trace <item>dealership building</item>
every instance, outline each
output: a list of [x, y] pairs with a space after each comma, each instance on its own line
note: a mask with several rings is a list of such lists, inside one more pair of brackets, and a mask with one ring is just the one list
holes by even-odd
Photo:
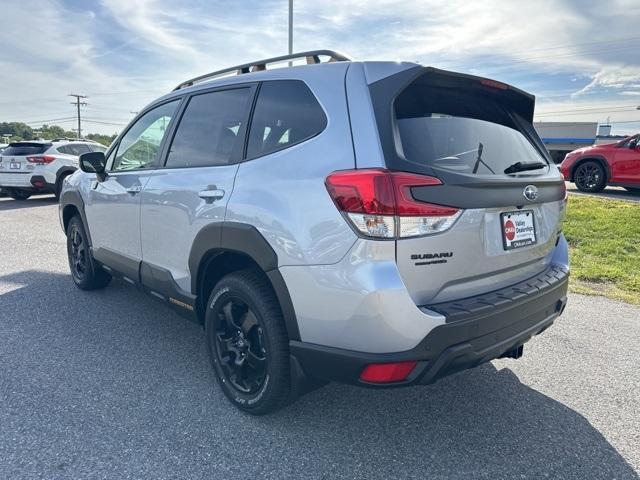
[[546, 146], [552, 157], [556, 163], [560, 163], [564, 158], [567, 153], [576, 149], [596, 144], [613, 143], [625, 138], [624, 136], [615, 136], [610, 134], [611, 130], [611, 125], [600, 125], [599, 127], [597, 122], [534, 122], [534, 127]]

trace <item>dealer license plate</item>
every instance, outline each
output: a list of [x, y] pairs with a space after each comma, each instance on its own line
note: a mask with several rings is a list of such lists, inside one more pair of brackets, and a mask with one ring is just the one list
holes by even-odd
[[505, 212], [501, 214], [502, 236], [505, 250], [511, 250], [524, 247], [531, 245], [536, 244], [537, 240], [534, 216], [534, 212], [530, 210]]

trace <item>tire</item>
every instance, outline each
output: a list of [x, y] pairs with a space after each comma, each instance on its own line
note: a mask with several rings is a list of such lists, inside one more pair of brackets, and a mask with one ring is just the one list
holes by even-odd
[[99, 266], [94, 260], [91, 254], [88, 240], [83, 223], [80, 217], [76, 214], [70, 221], [67, 228], [67, 249], [69, 265], [73, 281], [77, 287], [83, 290], [93, 290], [106, 287], [111, 282], [111, 275]]
[[573, 176], [576, 186], [580, 191], [590, 193], [597, 193], [602, 191], [606, 185], [606, 174], [601, 164], [595, 161], [587, 161], [578, 165]]
[[242, 411], [254, 415], [262, 415], [274, 412], [292, 401], [293, 393], [290, 368], [288, 338], [280, 306], [270, 285], [259, 272], [252, 270], [243, 270], [226, 275], [216, 284], [208, 300], [205, 321], [206, 338], [211, 362], [218, 384], [231, 403]]
[[632, 193], [636, 193], [640, 194], [640, 187], [624, 187], [626, 190]]
[[6, 192], [12, 199], [17, 200], [27, 200], [31, 195], [32, 194], [28, 191], [17, 189], [10, 189]]

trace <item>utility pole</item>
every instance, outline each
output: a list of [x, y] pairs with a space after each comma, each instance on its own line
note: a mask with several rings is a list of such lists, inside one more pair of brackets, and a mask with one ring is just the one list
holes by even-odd
[[293, 0], [289, 0], [289, 12], [288, 35], [288, 52], [290, 56], [293, 52]]
[[74, 94], [69, 94], [70, 97], [75, 97], [76, 101], [71, 103], [72, 105], [76, 105], [77, 109], [77, 135], [78, 139], [82, 139], [81, 128], [81, 119], [80, 106], [84, 106], [89, 105], [85, 102], [81, 102], [81, 98], [82, 100], [88, 97], [84, 95]]

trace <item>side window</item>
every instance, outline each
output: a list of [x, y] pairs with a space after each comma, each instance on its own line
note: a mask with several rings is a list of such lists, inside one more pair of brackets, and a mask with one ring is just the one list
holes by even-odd
[[251, 125], [247, 154], [249, 158], [265, 155], [301, 142], [322, 132], [326, 126], [327, 120], [324, 112], [313, 94], [304, 82], [297, 80], [265, 81], [260, 89]]
[[73, 155], [73, 153], [72, 153], [69, 145], [63, 145], [65, 146], [60, 146], [55, 149], [60, 153], [67, 155]]
[[91, 151], [96, 152], [106, 152], [107, 148], [108, 147], [101, 145], [97, 145], [93, 144], [89, 147]]
[[149, 168], [153, 167], [159, 153], [159, 149], [167, 129], [179, 103], [179, 99], [174, 101], [164, 104], [146, 113], [130, 128], [120, 141], [111, 170], [120, 171]]
[[240, 159], [243, 142], [239, 134], [248, 114], [248, 106], [251, 96], [251, 88], [238, 88], [230, 90], [218, 91], [196, 95], [190, 99], [178, 126], [169, 151], [166, 166], [171, 168], [227, 165]]
[[67, 146], [70, 150], [72, 155], [74, 155], [78, 156], [84, 153], [90, 152], [90, 151], [89, 147], [85, 144], [71, 144]]

